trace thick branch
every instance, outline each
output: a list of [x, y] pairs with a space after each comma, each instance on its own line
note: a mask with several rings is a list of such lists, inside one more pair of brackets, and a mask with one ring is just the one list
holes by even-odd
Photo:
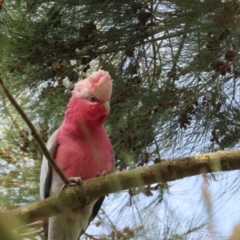
[[9, 100], [20, 115], [31, 131], [31, 133], [35, 140], [36, 140], [42, 151], [42, 152], [46, 158], [62, 180], [65, 184], [69, 184], [70, 182], [69, 180], [58, 166], [52, 156], [49, 152], [45, 145], [45, 144], [34, 126], [27, 116], [26, 114], [14, 98], [11, 93], [6, 86], [3, 81], [1, 77], [0, 80], [0, 84]]
[[223, 171], [240, 170], [240, 151], [218, 151], [220, 152], [210, 153], [168, 161], [163, 161], [155, 165], [135, 169], [118, 173], [115, 173], [85, 181], [82, 186], [70, 186], [66, 189], [40, 202], [36, 202], [7, 212], [5, 212], [20, 219], [21, 220], [29, 222], [43, 219], [63, 211], [68, 211], [73, 208], [74, 208], [88, 204], [92, 200], [104, 195], [132, 188], [160, 182], [172, 181], [204, 173]]

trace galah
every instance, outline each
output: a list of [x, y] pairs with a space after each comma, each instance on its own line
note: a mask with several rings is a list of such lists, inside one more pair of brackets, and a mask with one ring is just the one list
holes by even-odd
[[[47, 142], [47, 147], [58, 165], [68, 178], [75, 178], [79, 177], [83, 180], [93, 178], [106, 172], [111, 173], [114, 168], [114, 160], [112, 146], [107, 134], [103, 126], [104, 122], [110, 114], [110, 107], [109, 103], [112, 91], [112, 82], [109, 73], [103, 70], [99, 70], [83, 80], [76, 83], [66, 110], [64, 120], [59, 129], [54, 132]], [[65, 212], [49, 218], [45, 226], [45, 234], [49, 240], [77, 240], [87, 228], [89, 224], [97, 214], [103, 202], [104, 197], [100, 197], [84, 207], [80, 207], [69, 212]], [[57, 192], [62, 188], [63, 183], [57, 174], [50, 166], [45, 156], [42, 163], [40, 178], [40, 198], [44, 199]]]

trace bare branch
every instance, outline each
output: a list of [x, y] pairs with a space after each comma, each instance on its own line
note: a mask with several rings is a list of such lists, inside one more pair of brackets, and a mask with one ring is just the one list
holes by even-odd
[[236, 151], [221, 151], [213, 153], [208, 153], [169, 161], [165, 161], [149, 166], [122, 172], [110, 174], [109, 175], [87, 180], [80, 186], [71, 186], [50, 197], [39, 202], [37, 202], [9, 211], [0, 214], [0, 218], [6, 214], [18, 218], [22, 221], [27, 222], [31, 222], [42, 219], [45, 219], [58, 213], [71, 210], [71, 209], [86, 205], [92, 200], [104, 195], [128, 189], [151, 184], [161, 182], [173, 181], [176, 180], [191, 176], [213, 172], [237, 170], [240, 170], [240, 151], [234, 150]]
[[35, 140], [36, 140], [42, 151], [42, 152], [53, 168], [54, 169], [65, 184], [69, 184], [70, 182], [69, 180], [58, 166], [55, 161], [51, 154], [49, 152], [45, 144], [34, 126], [23, 110], [14, 98], [2, 79], [1, 77], [0, 79], [0, 83], [5, 93], [9, 100], [20, 115], [31, 131], [31, 133]]

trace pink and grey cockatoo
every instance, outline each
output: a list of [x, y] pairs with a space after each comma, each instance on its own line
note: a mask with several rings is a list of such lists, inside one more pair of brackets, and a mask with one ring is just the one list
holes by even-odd
[[[72, 92], [72, 96], [65, 112], [65, 117], [63, 122], [59, 129], [54, 132], [47, 142], [47, 147], [58, 165], [68, 178], [72, 178], [81, 177], [82, 180], [93, 178], [104, 172], [112, 172], [114, 168], [114, 160], [112, 146], [107, 134], [103, 126], [104, 122], [110, 114], [110, 107], [109, 103], [112, 91], [112, 82], [109, 73], [103, 70], [99, 70], [83, 80], [78, 82]], [[86, 206], [75, 209], [68, 213], [62, 213], [49, 218], [45, 228], [45, 232], [49, 240], [77, 240], [86, 229], [90, 223], [97, 214], [103, 202], [104, 197], [100, 197]], [[49, 164], [44, 156], [42, 164], [40, 178], [40, 195], [41, 199], [47, 198], [52, 194], [57, 192], [63, 187], [63, 182]]]

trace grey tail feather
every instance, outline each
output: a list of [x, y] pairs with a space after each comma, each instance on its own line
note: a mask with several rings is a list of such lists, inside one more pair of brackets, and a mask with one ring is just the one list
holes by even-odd
[[43, 224], [44, 236], [44, 240], [47, 240], [48, 238], [48, 221], [44, 221]]

